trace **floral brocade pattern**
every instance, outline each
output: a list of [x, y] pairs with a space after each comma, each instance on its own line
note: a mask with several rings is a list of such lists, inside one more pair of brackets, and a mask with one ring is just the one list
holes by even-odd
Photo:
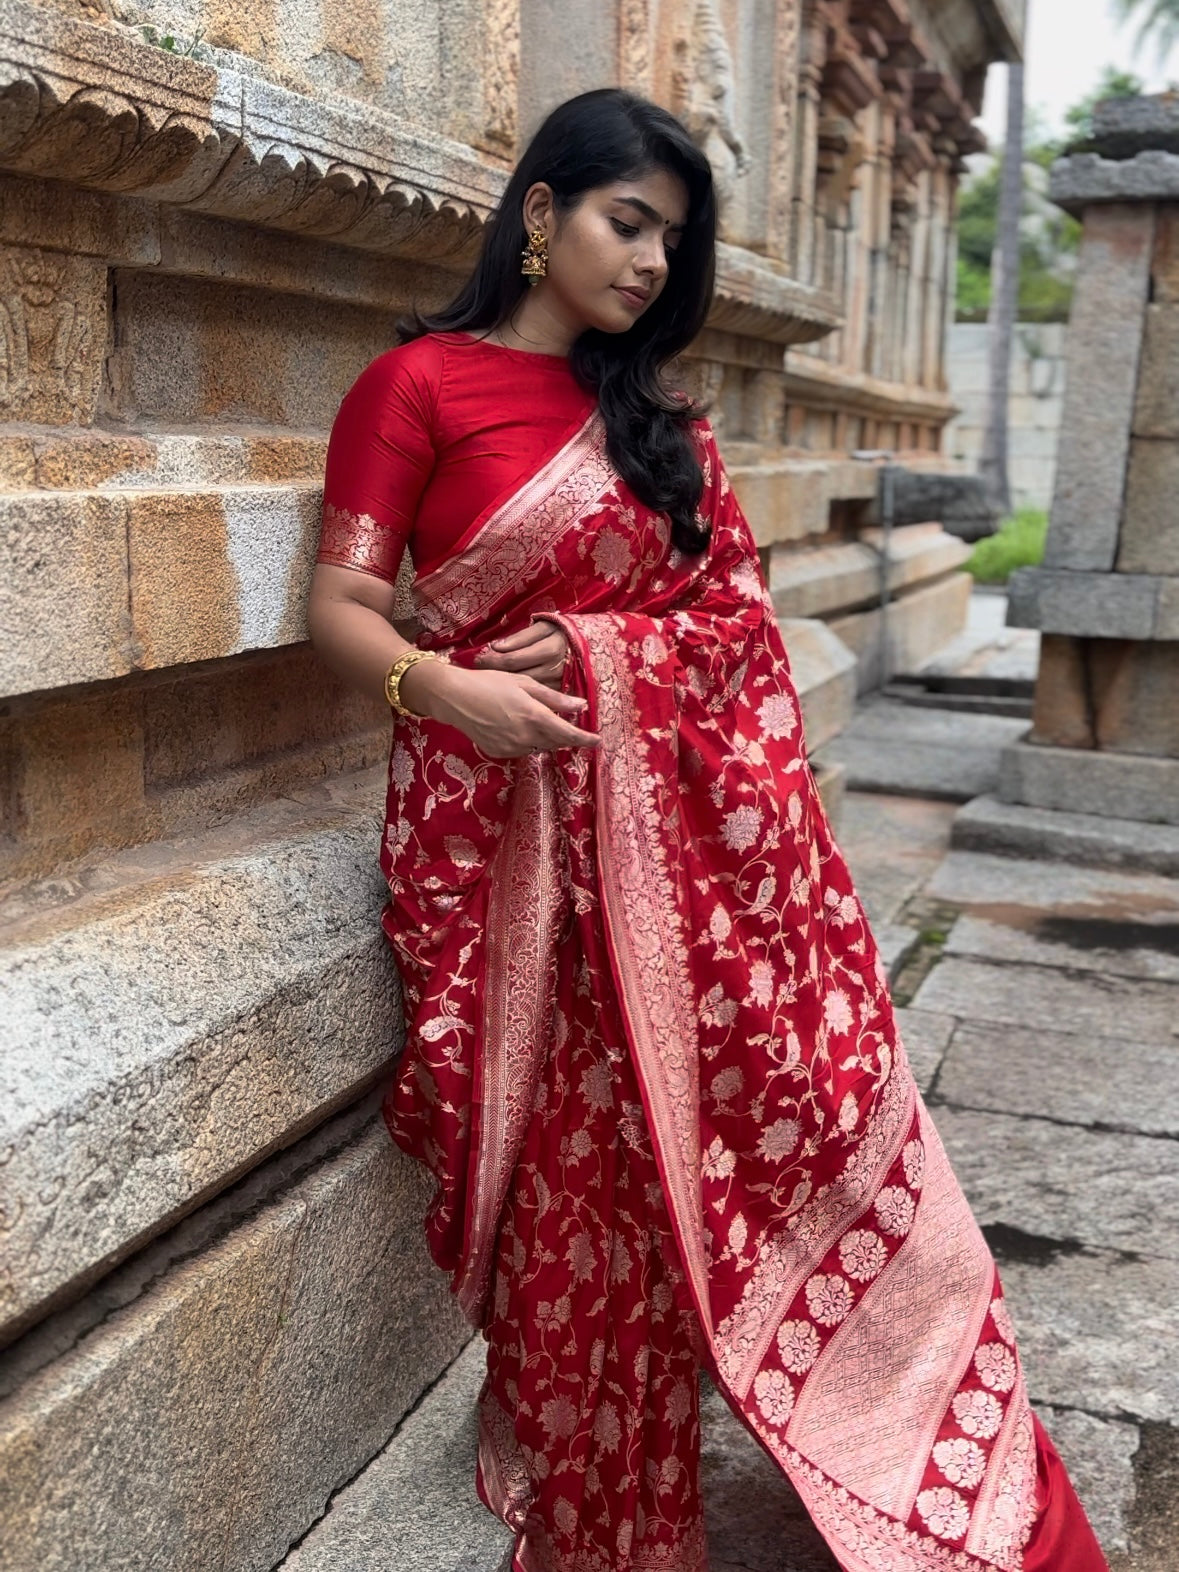
[[[489, 760], [457, 730], [423, 718], [396, 718], [382, 865], [391, 896], [384, 923], [403, 973], [408, 1046], [383, 1110], [394, 1139], [429, 1165], [439, 1182], [427, 1238], [488, 1341], [488, 1376], [481, 1401], [479, 1493], [516, 1533], [516, 1572], [695, 1572], [706, 1564], [697, 1482], [696, 1369], [704, 1361], [731, 1403], [793, 1481], [842, 1565], [856, 1572], [1016, 1572], [1035, 1525], [1037, 1458], [1022, 1371], [997, 1272], [918, 1095], [892, 1008], [883, 964], [807, 760], [797, 694], [752, 539], [706, 421], [693, 422], [713, 539], [706, 555], [688, 558], [669, 544], [669, 520], [641, 506], [616, 477], [602, 484], [600, 433], [592, 420], [549, 466], [549, 494], [487, 518], [455, 568], [414, 586], [427, 644], [466, 662], [483, 642], [543, 616], [562, 625], [572, 648], [565, 688], [590, 700], [584, 724], [602, 733], [602, 748]], [[528, 942], [525, 988], [502, 963]]]

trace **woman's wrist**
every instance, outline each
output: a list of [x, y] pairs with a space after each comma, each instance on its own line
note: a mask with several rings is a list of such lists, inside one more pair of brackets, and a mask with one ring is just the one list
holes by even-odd
[[445, 659], [415, 661], [402, 675], [398, 689], [401, 701], [417, 714], [436, 719], [440, 718], [436, 707], [439, 699], [455, 674], [455, 669]]

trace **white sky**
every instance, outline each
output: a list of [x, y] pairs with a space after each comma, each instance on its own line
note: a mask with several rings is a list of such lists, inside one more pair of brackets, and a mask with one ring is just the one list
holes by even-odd
[[[1153, 43], [1136, 56], [1133, 47], [1139, 25], [1121, 22], [1113, 0], [1028, 0], [1028, 21], [1025, 39], [1025, 85], [1027, 105], [1041, 111], [1051, 135], [1063, 130], [1063, 112], [1096, 85], [1107, 62], [1135, 73], [1146, 82], [1148, 90], [1161, 90], [1170, 79], [1179, 80], [1179, 48], [1160, 68]], [[1001, 146], [1004, 132], [1006, 67], [993, 64], [989, 72], [981, 122], [993, 147]]]

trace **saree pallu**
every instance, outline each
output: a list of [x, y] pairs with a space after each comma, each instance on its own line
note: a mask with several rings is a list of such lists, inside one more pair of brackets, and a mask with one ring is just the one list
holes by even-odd
[[846, 1572], [1097, 1572], [1106, 1565], [1061, 1463], [1033, 1413], [999, 1276], [915, 1085], [890, 1000], [885, 969], [807, 762], [797, 695], [752, 538], [706, 420], [692, 422], [712, 543], [700, 557], [673, 548], [668, 517], [641, 504], [611, 467], [597, 410], [527, 484], [474, 521], [447, 562], [415, 580], [413, 637], [467, 665], [484, 643], [542, 617], [562, 626], [572, 649], [565, 688], [589, 699], [581, 725], [601, 733], [601, 749], [564, 748], [513, 759], [490, 759], [453, 726], [404, 716], [396, 719], [382, 866], [391, 896], [383, 921], [403, 978], [408, 1033], [405, 1054], [382, 1109], [393, 1140], [429, 1165], [439, 1185], [426, 1225], [431, 1252], [489, 1345], [489, 1375], [480, 1402], [479, 1494], [515, 1530], [517, 1572], [702, 1572], [707, 1560], [696, 1475], [699, 1440], [695, 1371], [702, 1361], [734, 1411], [779, 1464]]

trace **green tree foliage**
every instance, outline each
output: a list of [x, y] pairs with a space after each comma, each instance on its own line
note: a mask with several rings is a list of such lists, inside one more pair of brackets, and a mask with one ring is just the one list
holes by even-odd
[[[1023, 321], [1062, 321], [1068, 318], [1072, 289], [1072, 263], [1079, 241], [1080, 225], [1049, 202], [1045, 194], [1047, 170], [1066, 148], [1090, 135], [1093, 109], [1102, 98], [1136, 96], [1145, 88], [1139, 77], [1107, 67], [1097, 87], [1066, 112], [1067, 138], [1055, 140], [1034, 117], [1030, 118], [1024, 152], [1025, 204], [1020, 251], [1019, 319]], [[1001, 157], [960, 188], [958, 207], [959, 252], [957, 286], [958, 320], [981, 321], [987, 318], [991, 293], [991, 259], [996, 239], [1002, 164]]]

